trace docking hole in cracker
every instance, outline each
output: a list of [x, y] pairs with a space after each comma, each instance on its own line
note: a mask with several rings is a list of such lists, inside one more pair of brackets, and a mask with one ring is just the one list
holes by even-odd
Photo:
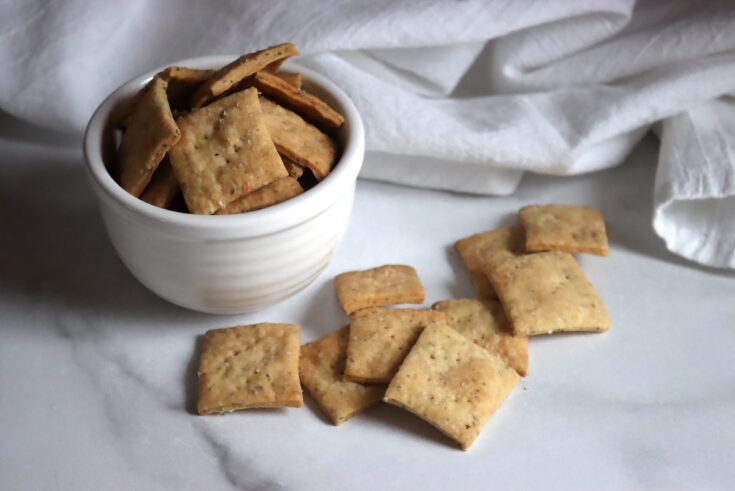
[[[220, 215], [249, 212], [275, 205], [307, 191], [328, 175], [338, 160], [340, 149], [335, 131], [344, 124], [344, 117], [327, 103], [303, 89], [309, 85], [301, 73], [281, 72], [281, 63], [300, 52], [293, 43], [284, 43], [245, 55], [218, 70], [171, 66], [162, 70], [136, 94], [112, 109], [107, 123], [122, 132], [115, 172], [119, 184], [131, 194], [154, 206], [183, 212]], [[175, 198], [181, 194], [187, 206], [180, 206]], [[157, 172], [162, 161], [167, 163]]]

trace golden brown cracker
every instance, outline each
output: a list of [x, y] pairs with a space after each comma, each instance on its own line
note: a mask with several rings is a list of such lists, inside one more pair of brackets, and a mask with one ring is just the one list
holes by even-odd
[[516, 335], [528, 336], [556, 332], [583, 331], [604, 331], [610, 327], [610, 319], [601, 299], [573, 257], [568, 253], [557, 251], [550, 251], [511, 258], [499, 262], [487, 269], [488, 276], [499, 296], [512, 329]]
[[167, 82], [156, 76], [146, 87], [128, 120], [127, 127], [123, 135], [119, 150], [119, 158], [120, 170], [119, 181], [121, 186], [132, 195], [138, 197], [149, 183], [153, 174], [168, 151], [180, 138], [181, 133], [172, 115], [166, 96]]
[[487, 261], [495, 259], [499, 259], [523, 253], [524, 249], [524, 236], [522, 227], [508, 227], [477, 234], [457, 241], [454, 245], [455, 249], [459, 254], [470, 276], [478, 298], [498, 298], [484, 271]]
[[165, 158], [158, 167], [153, 176], [150, 182], [141, 195], [140, 199], [150, 204], [167, 210], [180, 192], [180, 187], [171, 167], [170, 162]]
[[276, 180], [229, 203], [215, 213], [219, 215], [241, 213], [260, 209], [277, 204], [303, 193], [301, 185], [294, 179], [290, 177], [284, 177]]
[[199, 383], [198, 414], [222, 413], [242, 409], [288, 406], [300, 407], [303, 403], [298, 371], [300, 347], [300, 330], [298, 325], [263, 323], [258, 324], [206, 331], [198, 373]]
[[343, 376], [349, 332], [348, 328], [343, 328], [329, 334], [317, 340], [302, 346], [299, 366], [301, 383], [317, 402], [335, 425], [339, 425], [356, 414], [380, 402], [385, 392], [386, 385], [365, 385], [344, 380]]
[[294, 73], [289, 73], [281, 72], [275, 74], [286, 82], [298, 89], [301, 89], [303, 84], [303, 74], [298, 72]]
[[256, 88], [251, 88], [225, 97], [210, 105], [192, 112], [178, 121], [182, 134], [180, 141], [172, 148], [169, 155], [172, 166], [177, 177], [190, 212], [197, 214], [211, 214], [238, 198], [288, 174], [270, 138], [261, 115]]
[[261, 96], [260, 101], [265, 123], [269, 133], [279, 153], [285, 155], [301, 166], [309, 168], [318, 179], [323, 179], [331, 170], [336, 162], [337, 152], [337, 146], [335, 141], [312, 125], [303, 120], [299, 115]]
[[440, 324], [446, 324], [447, 316], [442, 312], [427, 310], [378, 308], [365, 308], [352, 315], [344, 376], [346, 380], [370, 383], [386, 383], [390, 381], [425, 327]]
[[524, 336], [513, 336], [500, 301], [488, 299], [452, 299], [434, 303], [432, 309], [444, 312], [448, 317], [448, 324], [464, 336], [489, 352], [498, 356], [517, 371], [522, 376], [526, 376], [528, 372], [528, 338]]
[[193, 94], [200, 85], [214, 75], [215, 70], [190, 68], [186, 67], [170, 66], [160, 72], [159, 75], [168, 82], [167, 94], [169, 102], [172, 108], [178, 110], [187, 110], [191, 108], [190, 104]]
[[303, 175], [304, 171], [303, 167], [296, 163], [291, 159], [284, 155], [280, 155], [284, 165], [285, 166], [290, 177], [295, 179], [299, 179]]
[[425, 294], [423, 286], [414, 268], [404, 265], [385, 265], [367, 270], [346, 272], [335, 277], [335, 287], [343, 310], [349, 315], [362, 308], [385, 305], [406, 304], [418, 304], [423, 303]]
[[498, 357], [489, 353], [446, 325], [436, 325], [425, 329], [392, 380], [384, 397], [385, 401], [410, 411], [434, 426], [466, 449], [471, 446], [490, 417], [506, 398], [521, 378], [516, 372]]
[[254, 75], [253, 83], [263, 95], [298, 114], [307, 121], [319, 127], [330, 130], [340, 127], [344, 122], [344, 118], [325, 102], [313, 95], [296, 87], [280, 77], [267, 72], [259, 72]]
[[521, 208], [519, 215], [526, 232], [525, 249], [530, 252], [553, 250], [588, 253], [603, 256], [608, 256], [608, 242], [603, 215], [599, 210], [591, 207], [551, 204], [549, 205], [532, 205]]
[[284, 43], [245, 55], [220, 69], [210, 78], [199, 86], [192, 97], [191, 107], [199, 108], [212, 99], [224, 93], [239, 83], [244, 79], [254, 74], [274, 62], [301, 54], [293, 43]]

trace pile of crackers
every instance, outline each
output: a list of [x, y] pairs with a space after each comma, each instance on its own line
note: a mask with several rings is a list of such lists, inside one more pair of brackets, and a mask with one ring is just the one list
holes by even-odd
[[123, 131], [118, 151], [117, 181], [127, 192], [155, 206], [197, 214], [232, 214], [256, 210], [282, 202], [302, 193], [326, 177], [335, 165], [339, 153], [336, 132], [344, 123], [344, 118], [324, 101], [302, 88], [303, 74], [280, 72], [281, 64], [288, 58], [300, 54], [293, 43], [285, 43], [242, 56], [219, 70], [210, 70], [171, 66], [160, 72], [135, 96], [114, 108], [110, 116], [110, 123]]
[[395, 306], [424, 303], [425, 291], [414, 268], [404, 265], [391, 265], [340, 274], [335, 279], [336, 292], [343, 310], [350, 316], [350, 325], [300, 347], [300, 328], [292, 324], [262, 324], [207, 331], [199, 368], [200, 391], [197, 411], [202, 415], [255, 407], [302, 406], [302, 385], [336, 425], [382, 401], [401, 407], [426, 420], [465, 449], [471, 446], [492, 414], [528, 372], [528, 336], [557, 332], [608, 330], [611, 324], [605, 306], [570, 252], [584, 252], [607, 256], [607, 238], [602, 214], [594, 208], [561, 205], [527, 206], [520, 210], [521, 225], [482, 233], [456, 241], [455, 246], [470, 274], [478, 294], [476, 299], [449, 299], [434, 303], [430, 310]]

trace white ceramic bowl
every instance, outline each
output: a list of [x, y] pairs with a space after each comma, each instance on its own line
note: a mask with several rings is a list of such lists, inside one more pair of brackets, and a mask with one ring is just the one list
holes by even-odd
[[[114, 158], [114, 132], [108, 124], [109, 113], [117, 103], [138, 91], [159, 69], [134, 79], [120, 87], [104, 100], [90, 120], [84, 139], [84, 150], [88, 173], [98, 200], [103, 219], [112, 242], [124, 264], [140, 282], [161, 297], [175, 304], [198, 311], [223, 314], [255, 311], [289, 297], [311, 283], [326, 267], [347, 225], [352, 206], [356, 181], [364, 156], [364, 132], [360, 116], [347, 95], [327, 78], [310, 70], [286, 63], [283, 70], [303, 72], [305, 88], [328, 102], [344, 116], [346, 121], [339, 134], [343, 151], [334, 169], [324, 180], [308, 191], [283, 203], [263, 209], [238, 215], [207, 216], [193, 215], [166, 210], [147, 204], [124, 191], [111, 177], [105, 164]], [[234, 57], [216, 56], [184, 60], [171, 64], [199, 68], [218, 68], [231, 61]]]

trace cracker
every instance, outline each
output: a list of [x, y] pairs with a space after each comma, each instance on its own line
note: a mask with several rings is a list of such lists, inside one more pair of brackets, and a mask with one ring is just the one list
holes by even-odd
[[510, 258], [497, 263], [486, 271], [502, 302], [506, 315], [515, 334], [528, 336], [556, 332], [583, 331], [604, 331], [610, 327], [610, 319], [601, 299], [573, 257], [568, 253], [557, 251], [551, 251]]
[[146, 87], [128, 120], [127, 128], [123, 135], [119, 150], [120, 175], [119, 180], [121, 186], [132, 195], [138, 197], [149, 183], [154, 172], [168, 151], [180, 138], [181, 133], [172, 115], [166, 96], [167, 82], [156, 76]]
[[177, 177], [190, 212], [197, 214], [210, 214], [242, 196], [288, 174], [269, 136], [261, 115], [256, 88], [251, 88], [225, 97], [210, 105], [192, 112], [178, 121], [182, 135], [180, 140], [171, 150], [169, 155], [172, 166]]
[[385, 392], [385, 385], [365, 385], [344, 380], [343, 376], [348, 338], [348, 328], [343, 328], [327, 335], [315, 341], [302, 346], [299, 368], [301, 383], [317, 402], [334, 424], [338, 425], [355, 415], [380, 402]]
[[303, 73], [277, 73], [276, 75], [291, 85], [298, 89], [301, 89], [303, 84]]
[[169, 208], [173, 201], [180, 192], [180, 187], [171, 167], [170, 162], [165, 158], [158, 167], [153, 176], [150, 182], [141, 195], [140, 199], [152, 205], [165, 209]]
[[167, 94], [169, 102], [172, 108], [177, 109], [189, 109], [191, 99], [193, 94], [200, 85], [214, 75], [215, 70], [203, 69], [197, 69], [185, 67], [171, 66], [161, 71], [159, 75], [168, 82]]
[[433, 303], [432, 309], [444, 312], [448, 315], [448, 324], [466, 338], [502, 359], [522, 376], [526, 376], [528, 372], [528, 338], [524, 336], [513, 336], [501, 304], [498, 300], [452, 299]]
[[520, 380], [519, 374], [499, 358], [487, 352], [448, 326], [436, 325], [425, 329], [391, 382], [385, 394], [384, 401], [410, 411], [426, 421], [460, 444], [462, 449], [470, 448], [489, 418], [502, 403]]
[[200, 85], [192, 97], [191, 107], [199, 108], [212, 99], [224, 93], [239, 83], [244, 79], [254, 74], [272, 63], [300, 54], [295, 45], [291, 43], [284, 43], [245, 55], [220, 69], [210, 78]]
[[290, 177], [284, 177], [276, 180], [256, 190], [244, 195], [220, 209], [215, 213], [219, 215], [241, 213], [260, 209], [280, 203], [300, 194], [304, 192], [299, 182]]
[[296, 163], [285, 155], [280, 155], [280, 156], [287, 171], [289, 176], [295, 179], [299, 179], [304, 173], [304, 168]]
[[337, 147], [335, 141], [312, 125], [303, 120], [300, 116], [261, 96], [260, 102], [265, 123], [269, 133], [279, 153], [283, 154], [301, 166], [309, 168], [320, 181], [330, 172], [336, 161]]
[[362, 308], [385, 305], [406, 304], [423, 304], [425, 293], [423, 287], [415, 269], [409, 266], [401, 265], [385, 265], [376, 268], [360, 271], [345, 272], [335, 277], [335, 287], [343, 310], [349, 315]]
[[263, 323], [258, 324], [206, 331], [198, 372], [199, 382], [198, 414], [207, 414], [229, 412], [240, 409], [288, 406], [299, 407], [303, 405], [303, 400], [298, 371], [300, 347], [300, 330], [298, 325]]
[[359, 311], [351, 316], [350, 333], [344, 375], [345, 379], [359, 382], [374, 383], [389, 382], [395, 374], [421, 333], [426, 327], [439, 324], [445, 325], [448, 317], [442, 312], [427, 310], [379, 308], [368, 308]]
[[495, 259], [501, 259], [523, 253], [524, 249], [524, 236], [522, 227], [508, 227], [478, 234], [457, 241], [454, 246], [469, 273], [478, 298], [497, 298], [497, 295], [485, 274], [484, 269], [487, 261]]
[[550, 204], [552, 205], [532, 205], [521, 208], [519, 215], [526, 232], [525, 246], [527, 251], [532, 252], [551, 250], [588, 253], [603, 256], [608, 256], [608, 242], [603, 215], [598, 209], [581, 206]]
[[339, 128], [344, 122], [344, 118], [325, 102], [313, 95], [292, 85], [278, 76], [267, 72], [258, 72], [253, 79], [254, 86], [258, 88], [263, 95], [296, 113], [312, 124], [329, 130]]

